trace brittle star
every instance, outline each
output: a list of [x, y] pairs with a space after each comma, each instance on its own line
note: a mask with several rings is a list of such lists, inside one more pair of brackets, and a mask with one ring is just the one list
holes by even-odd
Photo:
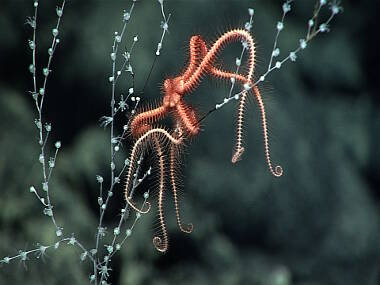
[[[193, 36], [190, 40], [190, 58], [188, 67], [183, 74], [174, 78], [165, 80], [164, 85], [164, 97], [161, 106], [154, 108], [150, 108], [134, 117], [131, 123], [131, 132], [134, 137], [138, 137], [152, 127], [149, 125], [156, 122], [169, 114], [173, 114], [176, 122], [182, 125], [189, 135], [195, 136], [199, 130], [199, 123], [196, 117], [195, 110], [184, 102], [182, 98], [185, 94], [191, 92], [199, 85], [203, 75], [207, 73], [221, 79], [229, 80], [233, 78], [249, 87], [252, 83], [255, 63], [255, 48], [253, 38], [246, 30], [238, 29], [234, 29], [223, 34], [212, 46], [209, 51], [201, 36]], [[217, 68], [212, 65], [218, 55], [226, 44], [232, 41], [243, 41], [247, 42], [249, 50], [248, 66], [248, 73], [246, 76], [239, 74], [228, 72]], [[270, 172], [277, 177], [282, 175], [282, 170], [281, 166], [277, 166], [273, 169], [270, 158], [269, 146], [267, 130], [267, 123], [265, 109], [258, 86], [256, 84], [253, 88], [254, 94], [259, 106], [261, 116], [264, 139], [265, 156]], [[238, 109], [237, 132], [235, 150], [231, 162], [235, 163], [239, 160], [244, 151], [243, 142], [243, 121], [248, 92], [243, 90]]]
[[[167, 234], [163, 215], [162, 202], [164, 191], [165, 162], [162, 144], [165, 140], [171, 142], [170, 157], [170, 175], [175, 203], [178, 225], [183, 232], [191, 232], [193, 227], [191, 223], [186, 230], [181, 225], [177, 195], [174, 163], [175, 159], [174, 145], [180, 147], [185, 136], [195, 136], [199, 131], [199, 122], [194, 109], [183, 101], [183, 96], [196, 88], [205, 74], [209, 74], [217, 78], [230, 80], [232, 78], [244, 84], [244, 89], [241, 96], [238, 109], [237, 132], [235, 151], [232, 158], [233, 163], [237, 162], [244, 151], [242, 129], [244, 113], [248, 92], [252, 86], [255, 97], [258, 103], [261, 115], [264, 137], [265, 155], [270, 172], [277, 177], [282, 175], [282, 166], [277, 166], [273, 170], [270, 158], [265, 110], [259, 89], [252, 84], [255, 62], [255, 48], [253, 38], [247, 31], [240, 29], [235, 29], [225, 33], [216, 40], [209, 50], [201, 36], [193, 36], [190, 40], [190, 56], [188, 68], [179, 76], [166, 79], [163, 86], [164, 95], [161, 105], [155, 108], [150, 107], [139, 113], [132, 119], [130, 129], [132, 136], [137, 139], [130, 157], [131, 165], [128, 172], [125, 194], [127, 203], [138, 212], [145, 213], [149, 211], [151, 205], [147, 203], [147, 209], [139, 209], [133, 204], [128, 195], [134, 164], [138, 158], [137, 154], [153, 142], [153, 147], [158, 155], [160, 174], [158, 207], [160, 222], [163, 238], [157, 237], [153, 239], [156, 248], [161, 251], [167, 251]], [[228, 72], [213, 66], [218, 55], [226, 44], [233, 41], [246, 41], [249, 48], [248, 71], [247, 75]], [[163, 129], [154, 127], [156, 123], [167, 115], [172, 115], [180, 134], [170, 133]]]

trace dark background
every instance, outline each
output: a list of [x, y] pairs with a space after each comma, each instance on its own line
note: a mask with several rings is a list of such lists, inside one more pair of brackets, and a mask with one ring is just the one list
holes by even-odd
[[[273, 73], [261, 87], [268, 115], [272, 160], [283, 165], [285, 175], [278, 179], [271, 176], [265, 162], [258, 110], [255, 103], [249, 105], [246, 123], [246, 151], [242, 160], [236, 166], [230, 163], [233, 144], [236, 109], [234, 103], [208, 117], [203, 124], [203, 130], [187, 149], [182, 168], [184, 189], [181, 202], [184, 222], [192, 221], [196, 227], [191, 235], [181, 234], [177, 228], [171, 198], [167, 198], [166, 217], [168, 221], [170, 244], [168, 254], [159, 254], [152, 245], [157, 217], [155, 209], [139, 221], [131, 238], [112, 262], [111, 284], [257, 284], [274, 285], [303, 284], [380, 284], [380, 196], [378, 191], [380, 183], [380, 108], [378, 76], [379, 65], [378, 20], [379, 2], [368, 1], [343, 1], [344, 11], [331, 23], [331, 32], [317, 37], [299, 56], [295, 64], [289, 63]], [[99, 117], [109, 114], [111, 61], [110, 56], [113, 32], [120, 29], [123, 9], [130, 9], [130, 1], [73, 1], [67, 3], [59, 36], [61, 41], [55, 56], [47, 89], [44, 117], [53, 125], [50, 147], [58, 139], [63, 144], [51, 184], [51, 193], [58, 221], [68, 236], [72, 231], [89, 248], [93, 247], [98, 216], [96, 174], [104, 175], [107, 186], [109, 163], [109, 130], [99, 127]], [[32, 1], [1, 0], [0, 18], [0, 258], [35, 247], [37, 242], [49, 245], [55, 241], [54, 229], [35, 198], [28, 191], [30, 185], [38, 186], [41, 181], [37, 132], [34, 122], [36, 111], [28, 91], [33, 87], [28, 67], [31, 62], [31, 52], [27, 44], [32, 31], [24, 22], [33, 12]], [[144, 103], [160, 96], [160, 85], [167, 76], [179, 74], [186, 61], [187, 43], [192, 34], [202, 34], [210, 43], [221, 33], [232, 27], [241, 27], [249, 19], [247, 8], [255, 8], [253, 33], [258, 45], [257, 75], [261, 74], [267, 66], [275, 34], [275, 26], [281, 15], [281, 1], [168, 1], [164, 2], [166, 11], [171, 14], [168, 34], [142, 99]], [[0, 284], [87, 284], [91, 268], [89, 262], [80, 263], [79, 250], [63, 246], [57, 252], [49, 251], [42, 261], [32, 256], [25, 264], [17, 261], [0, 268]], [[161, 33], [160, 25], [161, 17], [158, 1], [138, 1], [122, 45], [129, 47], [134, 35], [140, 36], [131, 60], [136, 74], [136, 90], [141, 90], [147, 77]], [[283, 54], [295, 48], [305, 34], [307, 20], [311, 15], [315, 1], [295, 1], [278, 44]], [[56, 20], [55, 7], [61, 1], [40, 1], [37, 42], [39, 63], [47, 61], [47, 47], [52, 41], [51, 32]], [[229, 84], [205, 78], [200, 87], [188, 99], [204, 114], [228, 94]], [[109, 240], [124, 203], [121, 184], [111, 202], [106, 220]], [[236, 45], [222, 54], [224, 65], [234, 68], [234, 60], [242, 48]], [[131, 86], [131, 79], [125, 75], [120, 81], [117, 98]], [[143, 185], [137, 194], [141, 196], [148, 186], [154, 193], [153, 180]], [[126, 121], [127, 112], [118, 117], [118, 131]], [[130, 143], [126, 142], [119, 160], [124, 161]], [[156, 195], [151, 195], [151, 202], [155, 205]]]

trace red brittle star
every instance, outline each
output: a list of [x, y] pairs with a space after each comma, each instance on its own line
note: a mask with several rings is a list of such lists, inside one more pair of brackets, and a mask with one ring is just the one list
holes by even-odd
[[[148, 213], [150, 206], [149, 202], [147, 209], [138, 209], [129, 198], [129, 194], [134, 166], [140, 152], [150, 144], [156, 151], [159, 161], [159, 192], [158, 207], [160, 223], [163, 239], [156, 236], [153, 240], [157, 249], [161, 251], [167, 251], [167, 237], [162, 204], [165, 187], [165, 153], [163, 143], [169, 141], [171, 146], [170, 153], [170, 177], [172, 185], [178, 224], [182, 231], [191, 232], [193, 227], [190, 223], [186, 230], [181, 225], [177, 195], [175, 173], [175, 155], [174, 146], [180, 146], [183, 142], [184, 137], [196, 135], [199, 131], [199, 122], [194, 109], [184, 102], [183, 96], [197, 88], [205, 73], [221, 79], [229, 80], [233, 78], [245, 85], [240, 98], [238, 110], [237, 133], [235, 151], [232, 158], [233, 163], [237, 162], [244, 151], [242, 128], [244, 114], [248, 93], [252, 89], [260, 109], [264, 139], [265, 155], [270, 172], [277, 177], [282, 175], [282, 166], [277, 166], [273, 170], [270, 158], [265, 109], [258, 86], [253, 85], [253, 79], [255, 63], [255, 45], [252, 37], [246, 30], [235, 29], [225, 33], [219, 37], [209, 49], [201, 36], [193, 36], [190, 40], [190, 56], [188, 68], [179, 76], [166, 79], [163, 86], [164, 96], [160, 106], [153, 108], [148, 108], [134, 116], [131, 122], [130, 129], [132, 136], [137, 139], [130, 157], [131, 165], [128, 172], [125, 193], [126, 201], [132, 208], [141, 213]], [[217, 57], [226, 44], [235, 41], [246, 41], [249, 51], [247, 67], [248, 73], [244, 75], [225, 71], [214, 66]], [[180, 134], [173, 132], [172, 134], [161, 128], [155, 128], [156, 123], [169, 114], [173, 116], [176, 127]]]

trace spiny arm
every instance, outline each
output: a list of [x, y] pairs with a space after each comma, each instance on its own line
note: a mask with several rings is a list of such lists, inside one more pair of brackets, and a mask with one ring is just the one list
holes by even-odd
[[[176, 157], [177, 159], [176, 152], [176, 146], [173, 144], [171, 144], [170, 149], [170, 177], [172, 186], [174, 201], [175, 209], [176, 213], [177, 223], [181, 231], [185, 232], [186, 233], [191, 233], [193, 229], [193, 224], [189, 223], [186, 228], [183, 227], [180, 216], [180, 212], [178, 198], [177, 192], [176, 171], [175, 166], [176, 168]], [[183, 134], [179, 134], [180, 137]]]
[[158, 235], [153, 238], [153, 243], [156, 249], [161, 252], [166, 252], [168, 248], [168, 235], [167, 233], [163, 209], [163, 205], [165, 190], [165, 167], [164, 154], [158, 137], [154, 135], [153, 137], [154, 147], [158, 157], [159, 171], [159, 184], [158, 205], [158, 209], [160, 228], [160, 232], [162, 237], [158, 236]]
[[160, 128], [156, 128], [148, 131], [136, 141], [132, 149], [130, 156], [130, 165], [128, 171], [126, 180], [125, 193], [125, 198], [127, 203], [136, 211], [140, 213], [147, 213], [150, 209], [150, 203], [146, 203], [147, 206], [145, 210], [141, 209], [138, 209], [130, 199], [129, 196], [129, 189], [132, 183], [134, 166], [138, 160], [139, 154], [146, 144], [148, 140], [153, 138], [154, 135], [165, 140], [169, 141], [174, 144], [179, 144], [182, 140], [174, 137], [164, 129]]
[[204, 73], [208, 70], [215, 60], [217, 56], [223, 48], [226, 43], [233, 41], [238, 41], [243, 40], [247, 41], [249, 48], [249, 54], [248, 71], [247, 79], [250, 81], [252, 78], [254, 70], [255, 58], [255, 48], [253, 39], [251, 35], [247, 31], [240, 29], [235, 29], [225, 33], [216, 41], [200, 63], [198, 67], [194, 72], [191, 77], [190, 76], [184, 85], [184, 93], [186, 93], [193, 89]]

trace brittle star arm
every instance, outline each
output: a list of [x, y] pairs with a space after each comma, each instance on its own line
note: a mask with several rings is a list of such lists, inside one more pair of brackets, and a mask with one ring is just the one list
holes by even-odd
[[[198, 85], [199, 81], [203, 74], [209, 70], [216, 58], [227, 42], [238, 41], [243, 40], [247, 41], [249, 48], [248, 72], [247, 79], [249, 81], [251, 80], [253, 75], [255, 62], [255, 49], [254, 42], [251, 35], [247, 31], [240, 29], [235, 29], [230, 31], [223, 34], [212, 46], [208, 52], [207, 52], [197, 68], [189, 78], [184, 83], [183, 89], [185, 93], [189, 92]], [[205, 52], [205, 44], [203, 48], [201, 45], [200, 52]], [[202, 45], [203, 40], [198, 42]]]
[[[258, 103], [262, 122], [262, 127], [263, 131], [264, 141], [265, 156], [268, 167], [272, 175], [278, 177], [282, 175], [283, 171], [282, 167], [278, 165], [273, 169], [271, 162], [270, 156], [269, 141], [267, 131], [267, 123], [265, 109], [260, 92], [258, 86], [254, 86], [252, 90], [256, 99]], [[240, 158], [244, 151], [243, 142], [243, 126], [245, 107], [247, 99], [247, 91], [243, 90], [239, 103], [237, 124], [236, 139], [235, 150], [231, 160], [235, 164]], [[239, 81], [245, 84], [251, 84], [243, 75], [226, 72], [214, 68], [213, 73], [215, 76], [227, 79], [228, 78], [234, 78]]]
[[195, 135], [199, 132], [199, 125], [198, 120], [195, 114], [195, 111], [191, 107], [186, 105], [181, 99], [177, 104], [176, 107], [176, 115], [177, 119], [190, 135], [194, 136]]
[[[177, 158], [179, 150], [177, 145], [171, 144], [170, 147], [170, 178], [172, 186], [174, 201], [175, 209], [176, 213], [177, 223], [181, 231], [185, 232], [186, 233], [191, 233], [193, 229], [193, 224], [189, 223], [186, 228], [184, 228], [181, 221], [179, 205], [177, 191], [176, 172]], [[175, 135], [177, 138], [181, 138], [183, 134], [181, 128], [178, 128], [179, 132]]]
[[158, 236], [158, 235], [153, 238], [153, 243], [155, 247], [158, 251], [163, 252], [167, 251], [168, 247], [168, 236], [165, 222], [163, 206], [165, 187], [165, 158], [158, 135], [153, 135], [153, 139], [154, 147], [158, 157], [159, 171], [159, 182], [158, 205], [158, 212], [159, 216], [160, 230], [162, 237]]
[[[258, 103], [262, 122], [264, 141], [265, 156], [268, 167], [272, 175], [277, 177], [281, 176], [283, 172], [282, 167], [278, 165], [273, 169], [270, 158], [269, 141], [267, 131], [267, 123], [265, 109], [264, 104], [262, 100], [261, 94], [258, 87], [254, 86], [252, 90], [256, 99]], [[239, 103], [237, 124], [236, 139], [235, 150], [231, 160], [235, 164], [240, 158], [244, 151], [243, 142], [243, 126], [245, 107], [247, 99], [247, 91], [243, 90]], [[212, 67], [210, 70], [215, 76], [223, 79], [227, 79], [234, 78], [244, 84], [252, 84], [242, 75], [228, 72], [218, 69]]]
[[150, 209], [150, 203], [148, 202], [145, 204], [147, 205], [146, 209], [140, 209], [134, 205], [134, 203], [130, 200], [129, 195], [129, 189], [131, 186], [133, 177], [134, 169], [138, 159], [141, 152], [144, 151], [150, 140], [155, 136], [165, 141], [169, 141], [172, 143], [177, 144], [181, 143], [181, 140], [175, 138], [169, 133], [164, 129], [160, 128], [156, 128], [148, 131], [137, 140], [134, 145], [131, 152], [129, 160], [130, 160], [130, 164], [126, 178], [125, 195], [126, 202], [136, 211], [140, 213], [147, 213]]
[[[253, 90], [256, 101], [257, 100], [260, 112], [262, 123], [264, 142], [265, 156], [268, 167], [272, 175], [278, 177], [282, 175], [283, 171], [282, 166], [278, 165], [273, 169], [270, 157], [269, 142], [267, 130], [267, 123], [265, 109], [259, 89], [257, 86], [253, 86]], [[238, 110], [237, 129], [235, 150], [231, 160], [235, 164], [240, 158], [244, 151], [243, 142], [243, 122], [244, 118], [245, 106], [247, 99], [247, 91], [244, 90], [242, 93], [242, 97], [240, 98]], [[219, 70], [217, 70], [218, 74], [217, 75], [223, 78], [227, 78], [228, 75], [234, 78], [243, 83], [249, 83], [246, 78], [241, 75], [237, 74], [232, 74], [227, 72], [219, 73]]]
[[189, 77], [192, 75], [199, 65], [200, 60], [202, 60], [207, 51], [207, 49], [206, 45], [200, 35], [196, 35], [191, 37], [189, 44], [189, 63], [187, 68], [183, 74], [182, 76], [183, 80], [184, 81], [188, 81]]
[[[203, 64], [204, 59], [208, 52], [208, 50], [205, 42], [201, 36], [196, 35], [191, 37], [189, 45], [190, 47], [190, 54], [189, 63], [187, 68], [183, 74], [182, 79], [184, 83], [190, 80], [189, 79], [201, 64]], [[233, 77], [242, 82], [245, 83], [248, 79], [243, 75], [229, 72], [216, 68], [209, 63], [204, 66], [203, 72], [208, 73], [215, 76], [215, 77], [224, 79], [229, 80]], [[196, 88], [200, 82], [200, 77], [192, 83], [192, 89]]]
[[[271, 162], [270, 155], [268, 138], [267, 129], [267, 125], [265, 109], [264, 104], [262, 100], [260, 92], [257, 86], [254, 86], [253, 91], [254, 91], [256, 100], [257, 100], [260, 111], [261, 116], [262, 126], [264, 138], [264, 144], [266, 161], [270, 171], [275, 177], [279, 177], [283, 174], [283, 170], [281, 166], [279, 165], [278, 165], [273, 169]], [[239, 119], [243, 117], [243, 113], [239, 115]], [[241, 101], [240, 105], [244, 105], [246, 103]], [[240, 135], [240, 141], [242, 134], [237, 133]], [[241, 119], [240, 124], [242, 123], [242, 119]], [[242, 130], [241, 126], [239, 130]], [[240, 110], [240, 106], [239, 106], [239, 112]], [[241, 107], [244, 108], [244, 106]]]
[[138, 114], [132, 119], [130, 127], [132, 135], [135, 137], [139, 137], [145, 133], [151, 128], [150, 124], [157, 122], [160, 119], [164, 117], [167, 113], [167, 108], [164, 106], [160, 106], [158, 107], [153, 109], [149, 109]]
[[[189, 66], [184, 75], [183, 74], [184, 81], [187, 81], [190, 75], [194, 72], [196, 67], [200, 64], [204, 57], [207, 55], [208, 51], [206, 44], [201, 36], [193, 36], [190, 41], [190, 61]], [[222, 79], [229, 80], [233, 78], [243, 83], [247, 83], [247, 77], [243, 75], [236, 73], [229, 72], [215, 67], [209, 64], [206, 71], [207, 72], [216, 77]], [[185, 76], [188, 72], [189, 76]]]

